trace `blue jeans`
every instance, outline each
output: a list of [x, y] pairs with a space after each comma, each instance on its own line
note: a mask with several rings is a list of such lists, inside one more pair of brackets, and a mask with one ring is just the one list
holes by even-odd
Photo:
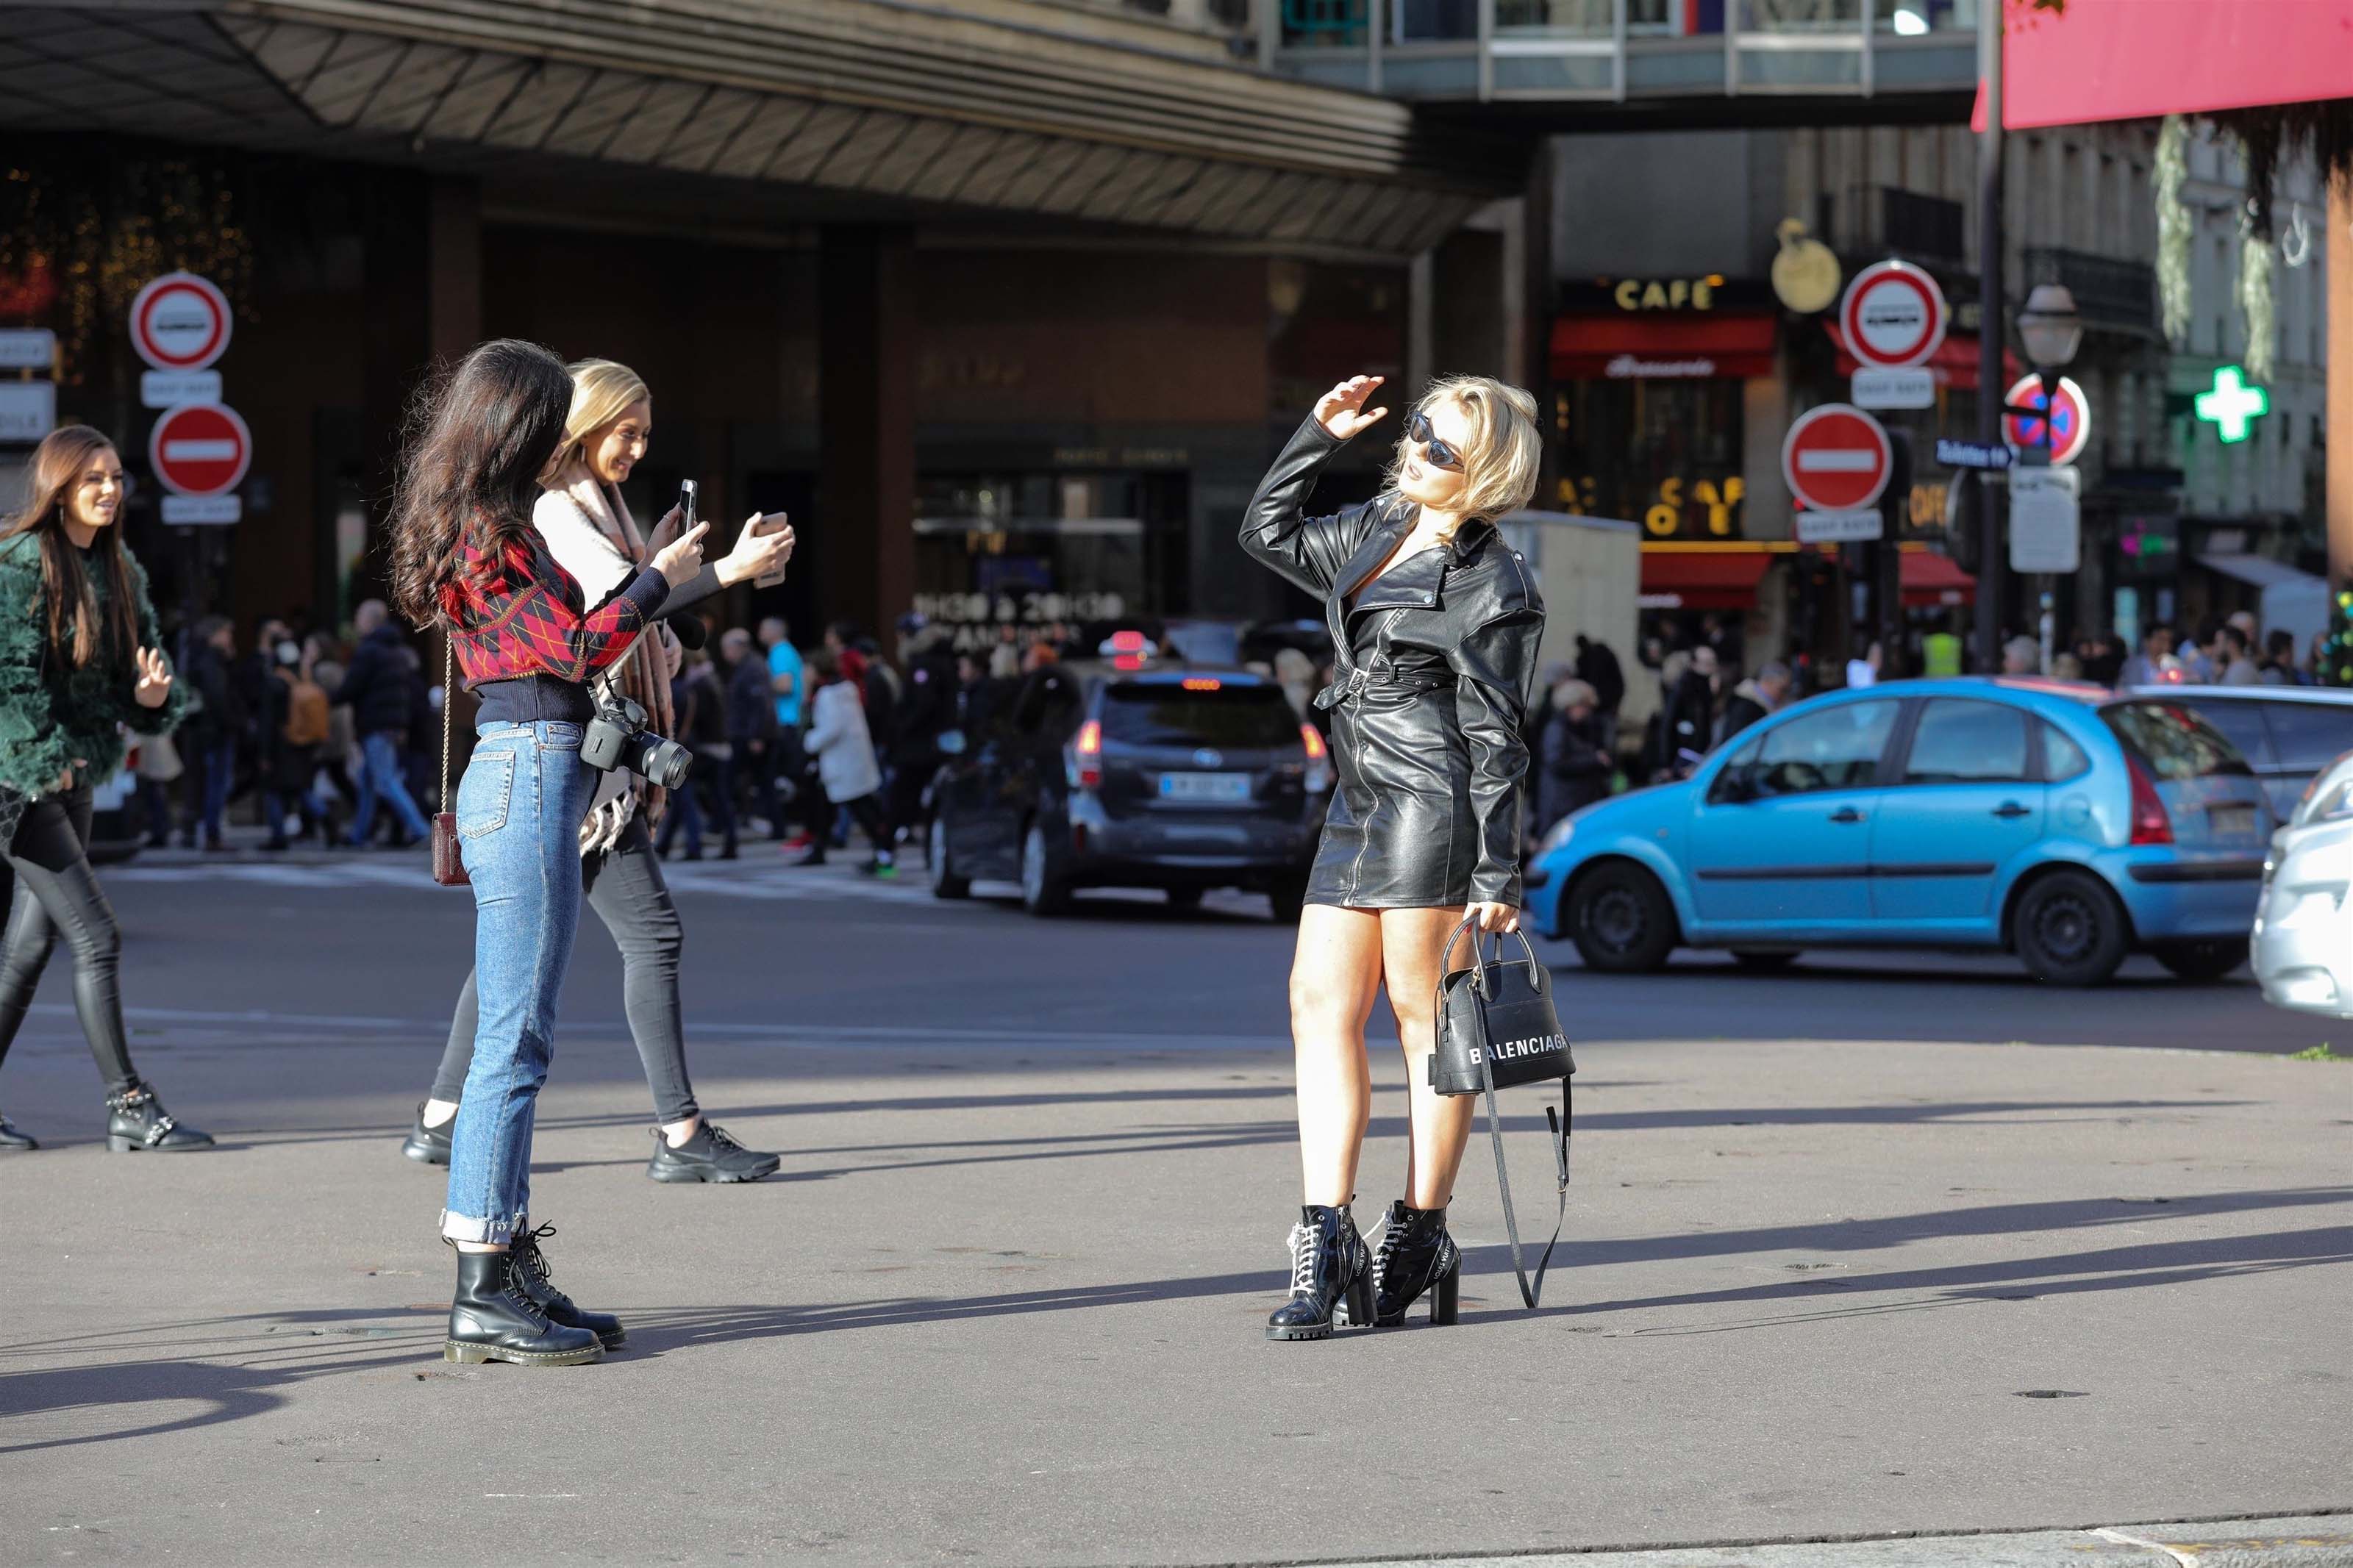
[[363, 737], [364, 765], [350, 839], [352, 845], [364, 847], [368, 843], [379, 795], [389, 805], [404, 828], [413, 838], [427, 837], [431, 829], [409, 794], [404, 779], [401, 739], [397, 731], [373, 731]]
[[578, 832], [598, 775], [580, 761], [581, 726], [566, 721], [484, 725], [457, 793], [455, 810], [462, 853], [477, 904], [476, 970], [480, 1001], [473, 1054], [453, 1132], [443, 1237], [460, 1241], [506, 1244], [529, 1211], [528, 1174], [536, 1100], [550, 1066], [557, 999], [572, 952], [583, 894]]

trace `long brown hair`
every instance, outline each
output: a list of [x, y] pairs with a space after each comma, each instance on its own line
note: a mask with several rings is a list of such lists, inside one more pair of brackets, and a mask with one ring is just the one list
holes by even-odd
[[483, 342], [421, 390], [410, 411], [409, 434], [394, 497], [391, 587], [395, 603], [419, 627], [451, 620], [448, 604], [469, 542], [492, 554], [533, 539], [532, 514], [543, 472], [563, 438], [574, 385], [560, 358], [541, 345], [509, 338]]
[[115, 453], [114, 444], [100, 431], [77, 424], [56, 428], [40, 442], [30, 461], [26, 505], [0, 527], [0, 545], [28, 532], [37, 536], [43, 574], [46, 636], [49, 656], [79, 669], [102, 657], [124, 669], [133, 668], [140, 633], [129, 559], [121, 542], [121, 508], [113, 525], [99, 529], [90, 547], [96, 570], [106, 575], [109, 601], [101, 616], [83, 555], [66, 532], [69, 498], [90, 463], [103, 453]]

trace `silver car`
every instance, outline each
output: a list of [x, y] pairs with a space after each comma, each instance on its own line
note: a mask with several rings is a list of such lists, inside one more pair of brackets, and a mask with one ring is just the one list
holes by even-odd
[[2340, 1017], [2353, 1016], [2353, 911], [2345, 907], [2348, 886], [2353, 886], [2353, 752], [2348, 752], [2317, 772], [2286, 822], [2274, 834], [2252, 940], [2252, 962], [2267, 1000], [2278, 1006]]

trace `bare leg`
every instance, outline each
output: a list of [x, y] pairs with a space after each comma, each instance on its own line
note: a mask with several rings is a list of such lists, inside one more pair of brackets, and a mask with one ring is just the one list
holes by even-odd
[[1290, 988], [1304, 1203], [1336, 1206], [1349, 1203], [1354, 1195], [1357, 1163], [1369, 1118], [1370, 1087], [1364, 1033], [1381, 977], [1381, 921], [1371, 911], [1310, 904], [1303, 911]]
[[1388, 1000], [1398, 1021], [1407, 1069], [1409, 1123], [1409, 1148], [1406, 1201], [1413, 1209], [1442, 1209], [1450, 1200], [1476, 1109], [1472, 1097], [1440, 1097], [1429, 1085], [1429, 1062], [1435, 1047], [1435, 990], [1444, 966], [1443, 943], [1463, 913], [1459, 908], [1387, 910], [1380, 916], [1382, 954]]

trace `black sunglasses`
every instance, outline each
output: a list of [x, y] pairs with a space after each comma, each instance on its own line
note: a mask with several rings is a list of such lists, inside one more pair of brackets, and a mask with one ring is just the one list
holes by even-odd
[[1409, 416], [1406, 426], [1407, 437], [1423, 447], [1425, 458], [1433, 466], [1446, 470], [1460, 471], [1462, 467], [1462, 457], [1459, 452], [1437, 437], [1425, 414], [1416, 411]]

